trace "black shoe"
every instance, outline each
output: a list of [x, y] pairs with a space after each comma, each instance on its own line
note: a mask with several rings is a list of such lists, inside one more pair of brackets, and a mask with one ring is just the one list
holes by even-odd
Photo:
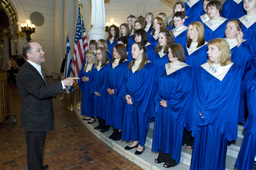
[[138, 147], [138, 144], [132, 147], [128, 146], [127, 146], [123, 149], [127, 150], [130, 150], [134, 148]]
[[113, 139], [116, 135], [117, 132], [115, 128], [113, 131], [113, 133], [108, 137], [111, 139]]
[[168, 168], [172, 167], [169, 163], [165, 162], [163, 165], [164, 168]]
[[145, 148], [145, 146], [142, 151], [137, 151], [136, 149], [135, 154], [136, 155], [141, 155], [143, 152]]
[[116, 141], [117, 141], [121, 139], [121, 136], [122, 132], [119, 132], [118, 129], [116, 134], [112, 139]]
[[95, 127], [94, 128], [94, 129], [99, 130], [101, 129], [101, 126], [99, 125]]

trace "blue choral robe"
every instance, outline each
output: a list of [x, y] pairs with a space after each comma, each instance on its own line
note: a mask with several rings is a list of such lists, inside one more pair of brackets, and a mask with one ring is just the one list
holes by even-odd
[[159, 54], [155, 52], [153, 56], [152, 61], [154, 65], [154, 67], [157, 73], [159, 70], [159, 69], [167, 63], [169, 62], [168, 55], [168, 53], [167, 53], [163, 56], [161, 58]]
[[109, 40], [107, 41], [108, 49], [109, 50], [112, 55], [113, 53], [113, 49], [116, 44], [117, 44], [117, 40], [115, 40], [112, 44]]
[[[229, 19], [229, 20], [239, 18], [244, 15], [245, 15], [245, 10], [243, 8], [243, 0], [239, 1], [241, 2], [237, 1], [237, 2], [233, 0], [226, 0], [223, 5], [223, 7], [221, 11], [221, 16], [222, 16]], [[237, 3], [238, 2], [240, 3]]]
[[[237, 134], [238, 114], [241, 84], [241, 67], [235, 63], [229, 68], [222, 81], [211, 74], [204, 68], [209, 63], [206, 63], [200, 68], [196, 74], [194, 82], [195, 92], [195, 106], [193, 120], [193, 129], [192, 134], [194, 137], [194, 145], [193, 149], [190, 169], [193, 170], [203, 169], [208, 170], [225, 170], [225, 161], [227, 149], [227, 141], [231, 141], [237, 138]], [[216, 71], [215, 67], [212, 63], [209, 68], [217, 74], [220, 72]], [[227, 66], [223, 66], [220, 68], [227, 68]]]
[[239, 47], [236, 46], [231, 49], [231, 58], [232, 62], [239, 64], [241, 67], [242, 75], [241, 79], [242, 81], [241, 90], [241, 94], [239, 112], [238, 119], [239, 123], [244, 123], [244, 117], [246, 110], [247, 112], [246, 105], [246, 101], [245, 94], [247, 85], [247, 81], [252, 78], [253, 74], [252, 75], [250, 71], [251, 67], [252, 56], [250, 52], [248, 41], [246, 41], [242, 43], [241, 44]]
[[[94, 117], [99, 117], [103, 119], [106, 119], [106, 112], [107, 104], [106, 97], [107, 91], [106, 87], [107, 79], [107, 70], [109, 62], [106, 65], [102, 67], [99, 71], [95, 68], [93, 66], [92, 73], [92, 82], [90, 90], [91, 95], [92, 93], [93, 99], [93, 109]], [[93, 93], [96, 92], [97, 92], [102, 96], [97, 96]]]
[[200, 68], [200, 64], [201, 65], [206, 62], [207, 62], [207, 46], [206, 44], [198, 48], [193, 52], [189, 54], [188, 49], [187, 47], [184, 48], [184, 52], [185, 52], [186, 59], [185, 63], [186, 63], [191, 66], [194, 71]]
[[110, 51], [109, 50], [105, 51], [107, 52], [107, 56], [110, 62], [112, 59], [112, 55]]
[[[168, 75], [167, 75], [166, 71], [165, 66], [162, 67], [157, 76], [156, 81], [154, 101], [155, 103], [155, 115], [156, 113], [154, 128], [152, 148], [152, 152], [157, 152], [161, 151], [168, 154], [171, 154], [172, 158], [178, 163], [180, 162], [181, 151], [183, 135], [183, 131], [186, 124], [187, 119], [191, 120], [192, 116], [191, 108], [192, 108], [192, 89], [193, 85], [191, 67], [187, 65], [184, 67]], [[160, 100], [166, 100], [167, 108], [160, 105]], [[191, 116], [186, 116], [190, 114]]]
[[113, 69], [112, 64], [109, 64], [108, 66], [107, 75], [108, 79], [107, 80], [106, 89], [111, 88], [109, 89], [114, 89], [114, 95], [111, 95], [107, 93], [107, 107], [104, 109], [108, 110], [105, 112], [107, 113], [106, 120], [106, 125], [112, 125], [114, 129], [122, 129], [123, 122], [124, 106], [125, 103], [124, 102], [121, 98], [119, 94], [120, 90], [121, 92], [121, 87], [123, 86], [125, 74], [125, 71], [128, 67], [128, 61], [124, 61]]
[[148, 33], [148, 42], [154, 46], [155, 48], [157, 46], [158, 42], [158, 37], [156, 40], [151, 33]]
[[[149, 123], [149, 119], [153, 117], [154, 113], [153, 93], [154, 91], [155, 72], [154, 71], [153, 64], [149, 61], [142, 69], [138, 71], [133, 72], [127, 69], [127, 77], [125, 78], [126, 82], [123, 86], [122, 91], [122, 97], [125, 102], [124, 116], [122, 136], [121, 140], [131, 141], [129, 140], [135, 141], [139, 140], [139, 145], [144, 146], [146, 139], [148, 128]], [[133, 105], [126, 104], [125, 95], [130, 94]]]
[[249, 111], [249, 115], [244, 126], [246, 129], [242, 145], [240, 149], [239, 154], [236, 161], [235, 166], [238, 170], [252, 170], [253, 168], [254, 159], [256, 154], [256, 107], [255, 103], [256, 99], [256, 79], [254, 78], [248, 82], [247, 90], [246, 92], [248, 109]]
[[200, 15], [204, 14], [203, 8], [203, 4], [202, 0], [198, 0], [198, 2], [196, 2], [193, 6], [189, 6], [187, 1], [187, 3], [184, 3], [185, 6], [186, 16], [188, 16], [195, 19], [199, 17]]
[[[78, 77], [81, 78], [78, 80], [78, 84], [80, 89], [82, 93], [82, 102], [81, 111], [81, 115], [90, 116], [88, 117], [94, 116], [92, 110], [92, 96], [90, 92], [91, 83], [92, 73], [91, 71], [87, 71], [89, 72], [84, 71], [84, 66], [83, 66], [79, 73]], [[89, 79], [90, 80], [86, 82], [82, 81], [82, 77], [88, 77]]]
[[178, 35], [176, 37], [174, 34], [174, 42], [177, 43], [181, 44], [183, 47], [186, 45], [187, 41], [187, 29], [185, 30]]
[[213, 30], [212, 28], [211, 30], [211, 26], [213, 26], [216, 24], [212, 21], [214, 20], [210, 20], [204, 23], [203, 22], [205, 33], [204, 31], [204, 35], [205, 41], [209, 42], [211, 40], [218, 38], [223, 38], [225, 37], [225, 33], [226, 25], [228, 21], [226, 18], [220, 17], [219, 20], [223, 19], [224, 23], [223, 21], [222, 24], [220, 24], [217, 28]]

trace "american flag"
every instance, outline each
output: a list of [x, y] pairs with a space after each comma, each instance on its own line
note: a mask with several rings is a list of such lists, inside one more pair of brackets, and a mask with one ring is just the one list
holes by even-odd
[[88, 45], [87, 41], [86, 32], [84, 26], [83, 20], [80, 13], [80, 6], [79, 8], [79, 12], [77, 21], [76, 34], [75, 39], [74, 52], [72, 68], [72, 75], [75, 77], [77, 77], [79, 72], [82, 67], [84, 60], [84, 56], [85, 54], [88, 50]]

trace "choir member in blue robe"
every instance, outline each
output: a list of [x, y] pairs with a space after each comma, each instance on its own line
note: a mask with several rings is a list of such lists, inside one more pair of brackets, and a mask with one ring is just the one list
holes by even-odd
[[[117, 41], [117, 43], [118, 45], [118, 40], [119, 42], [120, 38], [126, 42], [128, 42], [125, 44], [129, 44], [128, 43], [130, 32], [129, 27], [127, 23], [124, 23], [120, 25], [120, 36]], [[125, 45], [127, 49], [128, 49], [128, 45]]]
[[146, 21], [145, 25], [144, 30], [148, 33], [150, 34], [153, 30], [153, 21], [154, 17], [153, 13], [149, 12], [145, 15], [145, 23]]
[[222, 16], [228, 19], [234, 19], [239, 18], [244, 15], [245, 15], [245, 12], [243, 8], [243, 0], [226, 0], [223, 5], [222, 11], [221, 12], [221, 16]]
[[187, 113], [190, 113], [192, 116], [191, 108], [193, 107], [192, 102], [192, 94], [193, 84], [192, 71], [190, 66], [184, 63], [185, 61], [185, 56], [183, 48], [180, 44], [173, 43], [168, 46], [168, 57], [170, 62], [165, 64], [159, 71], [156, 77], [155, 93], [154, 97], [155, 107], [155, 119], [153, 139], [152, 151], [159, 152], [158, 158], [155, 159], [155, 163], [160, 163], [165, 162], [163, 166], [166, 168], [175, 166], [180, 162], [181, 150], [182, 146], [183, 130], [186, 125]]
[[97, 47], [103, 47], [106, 51], [107, 52], [107, 56], [110, 62], [112, 59], [112, 53], [109, 51], [107, 41], [103, 39], [99, 39], [98, 42]]
[[[193, 19], [195, 18], [186, 16], [185, 7], [184, 3], [182, 2], [177, 2], [174, 4], [173, 11], [173, 16], [170, 18], [173, 18], [176, 12], [182, 12], [185, 17], [184, 16], [185, 22], [184, 20], [184, 25], [187, 26], [192, 22], [195, 20]], [[173, 19], [169, 22], [168, 28], [167, 26], [167, 29], [171, 30], [175, 28], [174, 26]]]
[[164, 26], [164, 22], [162, 18], [160, 17], [155, 17], [153, 21], [153, 31], [150, 33], [148, 33], [148, 39], [149, 43], [153, 45], [155, 48], [158, 42], [158, 36], [160, 32], [161, 31], [165, 29]]
[[171, 31], [167, 30], [164, 30], [160, 32], [159, 35], [158, 43], [155, 49], [155, 54], [152, 59], [153, 65], [154, 63], [154, 68], [155, 68], [157, 72], [161, 67], [162, 66], [169, 62], [168, 55], [168, 44], [174, 43], [174, 37]]
[[181, 12], [176, 12], [173, 17], [173, 21], [174, 25], [175, 28], [171, 30], [174, 36], [174, 42], [177, 43], [181, 44], [184, 47], [186, 45], [187, 39], [187, 26], [184, 25], [185, 19], [185, 17], [183, 13]]
[[208, 42], [208, 56], [209, 60], [204, 64], [201, 67], [195, 75], [194, 85], [195, 89], [194, 107], [193, 128], [194, 144], [193, 149], [190, 170], [196, 170], [200, 169], [209, 170], [225, 170], [225, 162], [227, 150], [227, 143], [237, 138], [237, 134], [238, 114], [241, 84], [241, 69], [239, 65], [231, 62], [231, 53], [227, 43], [224, 39], [218, 38]]
[[128, 52], [132, 51], [131, 50], [131, 48], [132, 44], [136, 41], [134, 41], [134, 35], [135, 31], [139, 29], [143, 29], [144, 26], [143, 25], [141, 22], [142, 21], [136, 20], [134, 26], [134, 31], [133, 35], [129, 36], [128, 45]]
[[204, 38], [204, 29], [203, 24], [197, 21], [192, 23], [188, 26], [187, 37], [187, 43], [185, 48], [186, 63], [191, 66], [194, 71], [200, 67], [200, 65], [205, 64], [203, 63], [207, 62], [207, 44]]
[[[145, 30], [141, 29], [139, 29], [135, 31], [133, 37], [134, 37], [134, 41], [136, 42], [140, 42], [144, 45], [146, 46], [146, 51], [148, 60], [151, 61], [153, 60], [155, 53], [154, 49], [155, 47], [151, 44], [148, 42], [148, 36]], [[131, 61], [133, 60], [132, 57], [131, 51], [129, 51], [128, 54], [128, 60]]]
[[222, 17], [221, 18], [220, 13], [222, 6], [221, 2], [217, 1], [212, 1], [207, 4], [207, 13], [210, 19], [210, 20], [204, 23], [205, 31], [205, 40], [208, 41], [209, 41], [216, 38], [224, 38], [225, 36], [225, 30], [227, 22], [227, 18]]
[[201, 0], [187, 0], [189, 1], [184, 4], [185, 6], [186, 16], [196, 19], [197, 18], [204, 13], [203, 9], [203, 5]]
[[247, 75], [245, 79], [245, 76], [251, 68], [252, 55], [251, 55], [249, 46], [248, 41], [247, 41], [243, 39], [242, 24], [239, 20], [235, 19], [228, 21], [225, 32], [226, 37], [225, 39], [229, 45], [231, 52], [231, 58], [232, 62], [239, 64], [241, 67], [242, 73], [242, 84], [241, 95], [239, 113], [239, 115], [238, 122], [244, 124], [245, 114], [247, 110], [246, 107], [245, 94], [247, 83], [248, 77]]
[[204, 23], [210, 20], [210, 19], [207, 13], [207, 7], [208, 3], [212, 0], [203, 0], [203, 6], [204, 14], [203, 14], [197, 19], [195, 20], [200, 22], [203, 23]]
[[86, 53], [86, 60], [84, 65], [80, 71], [78, 76], [80, 79], [78, 80], [78, 84], [80, 89], [82, 93], [82, 100], [81, 115], [87, 116], [82, 120], [89, 120], [88, 123], [91, 124], [95, 122], [95, 121], [92, 109], [92, 96], [90, 92], [91, 83], [92, 75], [92, 69], [93, 65], [95, 62], [95, 53], [90, 51]]
[[119, 37], [119, 30], [117, 26], [113, 25], [111, 25], [109, 29], [109, 33], [107, 39], [108, 50], [109, 50], [112, 55], [113, 50], [113, 47], [117, 44], [117, 40]]
[[[242, 28], [244, 35], [244, 39], [245, 39], [250, 43], [250, 47], [251, 53], [252, 53], [254, 58], [256, 58], [256, 40], [255, 42], [256, 34], [256, 0], [244, 0], [243, 6], [246, 12], [246, 15], [243, 16], [238, 19], [242, 22]], [[256, 73], [255, 72], [251, 73], [252, 74]]]
[[121, 138], [121, 131], [123, 123], [124, 102], [119, 95], [120, 90], [123, 84], [125, 70], [128, 68], [128, 64], [126, 48], [125, 46], [121, 44], [117, 44], [113, 49], [113, 59], [109, 65], [108, 64], [107, 77], [108, 77], [106, 87], [108, 93], [107, 96], [107, 108], [106, 125], [112, 125], [113, 129], [113, 133], [111, 134], [109, 138], [115, 140], [120, 140]]
[[92, 70], [92, 80], [91, 84], [90, 93], [92, 94], [93, 102], [93, 109], [94, 117], [98, 117], [99, 125], [94, 129], [98, 129], [102, 132], [104, 132], [108, 131], [109, 127], [105, 125], [106, 113], [105, 107], [106, 109], [107, 107], [107, 100], [106, 96], [107, 92], [106, 86], [107, 80], [107, 75], [108, 61], [107, 54], [105, 48], [101, 47], [97, 47], [96, 54], [96, 62], [94, 67]]
[[122, 97], [126, 102], [124, 112], [124, 119], [122, 133], [122, 140], [133, 141], [131, 144], [125, 147], [126, 150], [130, 150], [137, 147], [135, 154], [140, 155], [144, 151], [145, 147], [144, 147], [146, 139], [149, 123], [149, 119], [151, 119], [154, 114], [154, 107], [153, 98], [155, 75], [153, 65], [146, 57], [146, 48], [140, 43], [135, 42], [132, 46], [132, 55], [134, 59], [129, 65], [129, 69], [127, 69], [127, 76], [125, 79], [126, 81], [122, 89]]
[[239, 154], [236, 161], [235, 166], [238, 170], [252, 170], [253, 168], [253, 164], [255, 163], [256, 149], [256, 107], [255, 103], [256, 99], [256, 79], [254, 78], [250, 80], [249, 79], [246, 92], [247, 102], [249, 113], [249, 115], [244, 126], [246, 130], [244, 136], [243, 142], [240, 149]]

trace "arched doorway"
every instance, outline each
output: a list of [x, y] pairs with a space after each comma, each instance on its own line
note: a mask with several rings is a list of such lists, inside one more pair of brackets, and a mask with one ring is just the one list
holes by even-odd
[[11, 3], [7, 0], [0, 0], [0, 17], [1, 15], [0, 24], [0, 68], [2, 68], [3, 63], [9, 56], [18, 54], [17, 53], [17, 45], [14, 43], [17, 43], [17, 37], [16, 32], [18, 31], [17, 22], [17, 16], [15, 11]]

